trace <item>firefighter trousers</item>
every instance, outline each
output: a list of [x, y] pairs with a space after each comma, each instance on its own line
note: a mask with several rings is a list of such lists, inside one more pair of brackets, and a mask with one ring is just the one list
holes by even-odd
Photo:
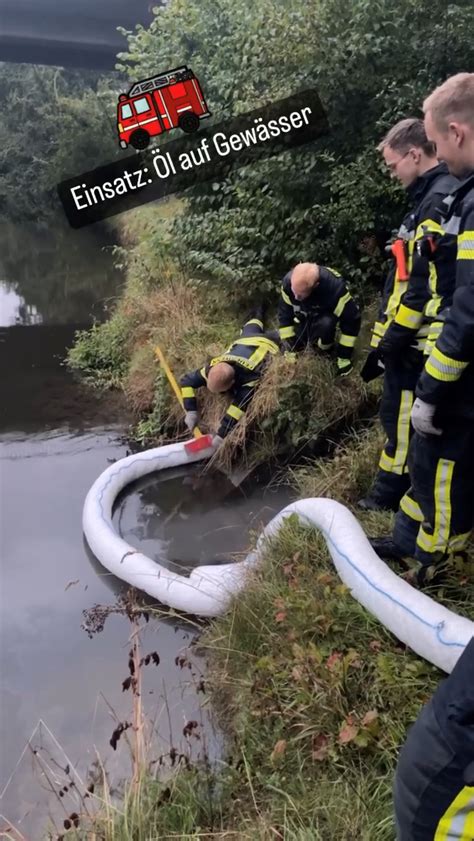
[[433, 697], [422, 710], [413, 726], [400, 753], [394, 784], [394, 803], [398, 841], [471, 841], [474, 837], [474, 711], [474, 639], [466, 648], [448, 679], [441, 682]]
[[404, 554], [414, 557], [424, 565], [436, 564], [448, 555], [462, 551], [468, 541], [474, 521], [474, 423], [472, 417], [446, 417], [436, 421], [443, 430], [443, 434], [422, 436], [415, 434], [410, 448], [409, 459], [411, 486], [402, 499], [395, 520], [393, 538]]
[[300, 351], [305, 349], [309, 346], [311, 349], [315, 344], [322, 350], [327, 350], [331, 348], [334, 343], [337, 326], [337, 318], [331, 314], [322, 314], [316, 317], [309, 317], [295, 322], [295, 336], [291, 346], [294, 351]]
[[410, 485], [407, 460], [410, 440], [412, 433], [410, 418], [416, 384], [423, 366], [423, 356], [421, 352], [411, 349], [407, 349], [403, 358], [386, 357], [382, 400], [380, 407], [380, 419], [387, 438], [379, 460], [379, 468], [369, 495], [379, 506], [397, 510], [400, 500]]

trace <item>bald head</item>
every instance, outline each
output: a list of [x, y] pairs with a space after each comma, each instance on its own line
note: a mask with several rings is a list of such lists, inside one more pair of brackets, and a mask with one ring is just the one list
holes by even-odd
[[225, 362], [219, 362], [210, 368], [207, 378], [207, 388], [213, 393], [221, 393], [230, 389], [234, 382], [234, 370], [232, 366]]
[[319, 266], [314, 263], [303, 262], [295, 266], [291, 274], [291, 288], [297, 300], [303, 300], [309, 296], [314, 288], [319, 284]]

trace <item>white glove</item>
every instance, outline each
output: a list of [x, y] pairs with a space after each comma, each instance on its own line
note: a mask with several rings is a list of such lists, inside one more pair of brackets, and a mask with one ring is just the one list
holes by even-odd
[[433, 418], [437, 407], [435, 405], [427, 403], [418, 398], [414, 402], [411, 414], [411, 421], [416, 432], [424, 437], [429, 434], [434, 435], [441, 435], [443, 431], [433, 425]]
[[216, 434], [212, 438], [212, 445], [211, 443], [212, 449], [216, 451], [223, 444], [224, 440], [222, 437]]
[[192, 433], [195, 427], [197, 426], [199, 417], [197, 411], [186, 411], [184, 421], [188, 430]]

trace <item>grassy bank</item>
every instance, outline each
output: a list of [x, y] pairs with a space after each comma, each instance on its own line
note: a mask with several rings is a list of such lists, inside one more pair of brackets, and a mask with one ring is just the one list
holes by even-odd
[[[109, 321], [77, 334], [75, 345], [69, 352], [68, 365], [93, 387], [123, 389], [135, 419], [133, 435], [141, 444], [152, 445], [184, 436], [183, 413], [155, 357], [155, 345], [161, 347], [176, 377], [201, 365], [224, 350], [237, 336], [241, 326], [261, 294], [257, 287], [254, 301], [248, 299], [245, 309], [229, 296], [229, 287], [207, 285], [202, 278], [187, 275], [170, 252], [169, 226], [183, 208], [177, 199], [156, 207], [141, 208], [121, 221], [119, 233], [123, 245], [116, 248], [116, 262], [125, 269], [126, 283]], [[299, 449], [309, 440], [326, 436], [339, 425], [351, 422], [367, 399], [368, 391], [358, 376], [336, 381], [334, 360], [312, 357], [300, 358], [297, 366], [281, 358], [274, 360], [245, 418], [233, 432], [219, 456], [221, 461], [230, 461], [237, 451], [244, 457], [251, 443], [252, 459], [260, 461], [273, 456], [280, 448]], [[227, 400], [207, 393], [199, 396], [203, 430], [216, 431]], [[275, 295], [269, 297], [269, 326], [276, 326]], [[278, 278], [272, 278], [272, 283], [278, 287]]]
[[[228, 750], [217, 767], [210, 768], [205, 760], [191, 768], [183, 768], [161, 784], [146, 772], [138, 784], [131, 787], [124, 803], [101, 812], [89, 833], [77, 836], [104, 841], [124, 841], [161, 838], [205, 839], [284, 839], [288, 841], [394, 841], [391, 788], [397, 755], [409, 727], [444, 675], [405, 648], [353, 599], [334, 571], [321, 535], [290, 518], [276, 539], [269, 544], [264, 562], [246, 592], [235, 603], [231, 611], [208, 626], [199, 642], [208, 652], [213, 709], [229, 735]], [[351, 437], [339, 446], [331, 460], [320, 460], [297, 470], [293, 478], [302, 495], [329, 495], [350, 505], [367, 489], [375, 469], [382, 436], [376, 426]], [[469, 615], [474, 595], [474, 551], [469, 566], [452, 571], [445, 585], [430, 590], [432, 596], [462, 614]], [[368, 534], [382, 532], [390, 526], [391, 515], [366, 514], [360, 518]]]

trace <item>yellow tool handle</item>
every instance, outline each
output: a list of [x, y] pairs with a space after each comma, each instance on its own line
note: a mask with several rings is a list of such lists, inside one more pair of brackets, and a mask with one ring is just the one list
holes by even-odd
[[[162, 351], [158, 344], [155, 348], [155, 353], [158, 358], [172, 388], [181, 406], [184, 408], [181, 390], [173, 374], [167, 363]], [[196, 439], [203, 435], [197, 426], [193, 429], [193, 434]]]

